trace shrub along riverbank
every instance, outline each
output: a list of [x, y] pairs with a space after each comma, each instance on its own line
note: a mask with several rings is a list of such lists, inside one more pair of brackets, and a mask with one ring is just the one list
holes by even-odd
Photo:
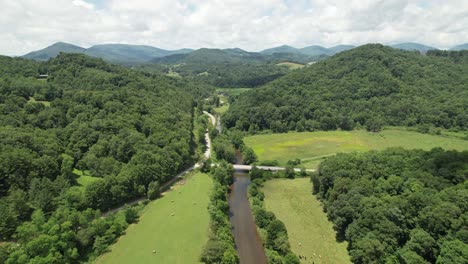
[[239, 263], [239, 258], [235, 249], [235, 242], [231, 230], [231, 225], [229, 219], [229, 207], [227, 195], [229, 190], [227, 186], [232, 184], [234, 171], [232, 165], [222, 162], [219, 167], [212, 168], [212, 175], [214, 180], [214, 184], [208, 207], [211, 221], [210, 226], [210, 232], [209, 239], [205, 246], [200, 259], [203, 263], [210, 264], [218, 263], [227, 264], [235, 264]]

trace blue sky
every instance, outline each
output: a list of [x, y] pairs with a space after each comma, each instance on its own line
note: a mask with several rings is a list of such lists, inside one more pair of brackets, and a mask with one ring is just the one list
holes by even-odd
[[311, 45], [320, 45], [328, 47], [341, 44], [349, 44], [358, 45], [368, 43], [392, 44], [402, 42], [417, 42], [440, 48], [446, 48], [468, 42], [468, 1], [458, 0], [267, 0], [90, 0], [0, 0], [0, 53], [7, 55], [21, 55], [33, 50], [40, 49], [58, 41], [63, 41], [86, 47], [101, 43], [121, 43], [150, 45], [166, 49], [191, 48], [221, 48], [238, 47], [252, 51], [256, 51], [285, 44], [300, 47]]
[[103, 8], [105, 3], [105, 1], [103, 0], [89, 0], [85, 1], [88, 2], [92, 4], [97, 8]]

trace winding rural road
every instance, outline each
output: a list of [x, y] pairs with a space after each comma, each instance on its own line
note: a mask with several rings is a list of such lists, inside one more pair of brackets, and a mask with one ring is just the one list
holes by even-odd
[[203, 111], [204, 114], [208, 115], [211, 121], [213, 126], [216, 126], [216, 119], [213, 115], [206, 111]]

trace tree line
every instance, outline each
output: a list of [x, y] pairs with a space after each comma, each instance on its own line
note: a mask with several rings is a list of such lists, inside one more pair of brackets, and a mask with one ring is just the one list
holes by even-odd
[[208, 206], [208, 210], [210, 215], [210, 232], [209, 239], [204, 247], [200, 260], [204, 263], [211, 264], [217, 263], [228, 264], [239, 264], [239, 257], [236, 251], [234, 238], [231, 229], [231, 224], [229, 219], [228, 188], [233, 182], [234, 169], [232, 165], [224, 161], [220, 165], [213, 168], [211, 168], [211, 162], [209, 168], [205, 167], [205, 172], [211, 171], [211, 174], [214, 180], [214, 184], [212, 192], [210, 196], [210, 202]]

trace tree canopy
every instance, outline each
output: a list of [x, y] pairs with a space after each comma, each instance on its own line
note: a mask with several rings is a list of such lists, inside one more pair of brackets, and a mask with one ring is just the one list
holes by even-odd
[[466, 263], [468, 259], [467, 219], [468, 177], [468, 152], [445, 151], [439, 148], [427, 151], [396, 148], [378, 152], [339, 154], [320, 163], [318, 174], [312, 176], [314, 191], [323, 201], [328, 217], [333, 222], [338, 233], [338, 238], [349, 241], [349, 251], [354, 263]]

